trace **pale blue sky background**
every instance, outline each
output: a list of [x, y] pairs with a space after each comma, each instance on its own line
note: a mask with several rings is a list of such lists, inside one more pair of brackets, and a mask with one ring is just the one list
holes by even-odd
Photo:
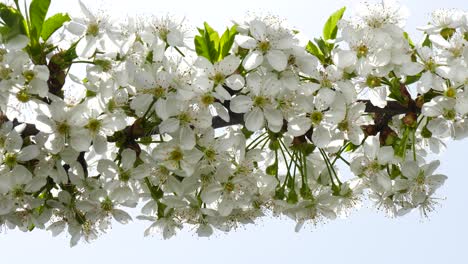
[[[32, 234], [8, 230], [0, 235], [0, 263], [65, 263], [69, 264], [96, 263], [237, 263], [375, 263], [383, 264], [390, 263], [466, 263], [468, 239], [468, 174], [468, 140], [449, 143], [447, 151], [440, 156], [442, 164], [439, 171], [450, 177], [439, 192], [439, 196], [447, 198], [429, 219], [422, 221], [417, 211], [400, 219], [389, 219], [372, 208], [363, 208], [347, 219], [305, 228], [299, 233], [294, 233], [294, 223], [285, 219], [264, 219], [255, 226], [251, 225], [226, 235], [222, 233], [208, 239], [198, 239], [190, 229], [180, 233], [174, 238], [166, 241], [158, 237], [143, 238], [143, 231], [149, 223], [137, 221], [125, 226], [115, 224], [110, 232], [91, 244], [80, 244], [70, 250], [67, 236], [52, 238], [49, 232], [35, 230]], [[353, 6], [359, 1], [306, 1], [284, 0], [280, 1], [238, 0], [227, 1], [175, 0], [169, 1], [129, 0], [112, 0], [102, 1], [82, 0], [87, 4], [99, 6], [113, 14], [139, 14], [143, 13], [164, 14], [169, 13], [187, 17], [189, 23], [199, 26], [206, 20], [215, 28], [221, 29], [230, 24], [228, 20], [242, 18], [247, 10], [266, 12], [282, 16], [311, 38], [320, 35], [322, 26], [330, 13], [344, 5]], [[445, 0], [441, 1], [401, 1], [409, 8], [411, 15], [407, 24], [407, 31], [415, 34], [415, 27], [426, 23], [432, 10], [439, 8], [467, 8], [466, 1]], [[53, 0], [51, 13], [77, 10], [78, 6], [74, 0]]]

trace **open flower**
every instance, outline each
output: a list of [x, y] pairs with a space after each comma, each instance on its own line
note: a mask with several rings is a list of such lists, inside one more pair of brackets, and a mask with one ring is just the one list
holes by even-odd
[[117, 34], [113, 27], [112, 22], [106, 17], [94, 14], [80, 1], [79, 2], [81, 11], [84, 17], [77, 17], [67, 24], [67, 30], [73, 34], [81, 37], [76, 47], [76, 51], [78, 55], [85, 58], [88, 58], [95, 54], [96, 49], [101, 49], [104, 47], [109, 48], [108, 45], [113, 42], [116, 34]]
[[277, 133], [282, 128], [283, 122], [283, 116], [280, 110], [278, 110], [275, 106], [274, 96], [278, 94], [280, 88], [277, 80], [275, 80], [274, 76], [262, 76], [258, 74], [253, 74], [247, 76], [247, 85], [250, 91], [249, 95], [238, 95], [231, 100], [230, 109], [235, 113], [244, 113], [245, 127], [251, 131], [257, 131], [261, 129], [265, 126], [265, 119], [269, 129]]
[[251, 36], [240, 35], [236, 36], [236, 41], [240, 47], [250, 50], [249, 54], [244, 58], [242, 65], [247, 70], [255, 69], [263, 63], [265, 57], [271, 67], [277, 71], [282, 71], [287, 67], [288, 61], [288, 56], [285, 51], [293, 45], [292, 37], [288, 35], [274, 34], [272, 30], [270, 30], [268, 25], [264, 22], [260, 20], [254, 20], [249, 23], [249, 32]]

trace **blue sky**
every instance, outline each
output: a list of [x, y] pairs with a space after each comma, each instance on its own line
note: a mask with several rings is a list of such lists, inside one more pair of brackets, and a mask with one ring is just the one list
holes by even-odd
[[[468, 140], [449, 143], [447, 151], [440, 155], [441, 165], [439, 172], [448, 175], [449, 179], [439, 192], [439, 196], [447, 198], [440, 201], [441, 206], [425, 220], [416, 212], [399, 219], [390, 219], [373, 209], [365, 207], [354, 213], [347, 219], [341, 219], [316, 226], [308, 226], [298, 233], [294, 232], [294, 223], [286, 219], [265, 218], [255, 225], [250, 225], [228, 234], [220, 233], [208, 239], [200, 239], [190, 230], [182, 231], [174, 238], [166, 241], [159, 237], [143, 238], [143, 231], [148, 223], [136, 221], [126, 226], [115, 224], [110, 232], [91, 244], [80, 244], [70, 250], [67, 236], [52, 238], [49, 232], [35, 230], [32, 234], [5, 229], [0, 236], [0, 262], [5, 263], [68, 263], [141, 263], [149, 261], [160, 263], [243, 263], [377, 263], [461, 263], [466, 257], [466, 246], [468, 242], [468, 197], [466, 189], [468, 185], [467, 164]], [[311, 38], [320, 35], [322, 26], [330, 13], [344, 5], [353, 7], [358, 1], [251, 1], [244, 0], [222, 1], [160, 1], [136, 0], [128, 1], [118, 0], [96, 1], [82, 0], [87, 4], [107, 9], [114, 15], [150, 13], [163, 15], [168, 13], [187, 17], [188, 24], [201, 25], [205, 19], [215, 28], [221, 29], [228, 25], [230, 19], [241, 19], [247, 10], [281, 15]], [[438, 1], [401, 1], [409, 8], [411, 15], [407, 24], [407, 30], [414, 35], [416, 26], [423, 25], [428, 21], [430, 12], [437, 8], [466, 8], [466, 2], [453, 0]], [[53, 0], [51, 12], [72, 12], [78, 8], [77, 1], [63, 1]]]

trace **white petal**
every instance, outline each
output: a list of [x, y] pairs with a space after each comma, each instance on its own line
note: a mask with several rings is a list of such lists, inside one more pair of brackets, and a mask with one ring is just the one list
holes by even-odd
[[64, 147], [65, 143], [65, 141], [64, 137], [54, 133], [55, 134], [50, 134], [46, 141], [44, 145], [46, 149], [48, 149], [51, 153], [56, 154], [61, 151]]
[[229, 112], [224, 106], [217, 102], [212, 105], [215, 107], [217, 115], [226, 122], [228, 122], [230, 121], [230, 117]]
[[219, 205], [218, 206], [218, 211], [221, 216], [228, 216], [232, 211], [234, 209], [232, 201], [228, 201], [227, 199], [223, 199]]
[[209, 76], [214, 75], [215, 73], [215, 69], [213, 65], [207, 58], [201, 56], [199, 57], [198, 57], [194, 64], [196, 67], [202, 69], [205, 74]]
[[364, 138], [364, 133], [360, 127], [358, 126], [351, 126], [351, 127], [348, 132], [348, 139], [355, 145], [360, 145], [362, 141]]
[[238, 90], [242, 89], [245, 85], [245, 78], [238, 74], [234, 74], [230, 76], [225, 80], [227, 86], [232, 89], [237, 91]]
[[438, 118], [436, 119], [430, 120], [427, 126], [428, 130], [432, 132], [434, 135], [435, 136], [442, 136], [444, 137], [450, 135], [450, 131], [451, 131], [450, 125], [448, 121], [442, 118]]
[[369, 57], [370, 63], [372, 65], [376, 67], [382, 67], [386, 65], [390, 62], [391, 56], [391, 52], [388, 50], [382, 50], [373, 54]]
[[378, 160], [380, 164], [386, 164], [390, 162], [394, 159], [394, 152], [393, 147], [389, 146], [384, 146], [380, 148], [378, 156]]
[[252, 51], [254, 52], [250, 52], [244, 59], [242, 63], [243, 67], [248, 71], [249, 71], [256, 68], [262, 64], [263, 60], [263, 56], [261, 52], [257, 51]]
[[53, 133], [54, 123], [49, 117], [43, 115], [39, 115], [36, 120], [35, 123], [36, 128], [40, 131], [44, 132], [45, 133]]
[[47, 82], [39, 79], [33, 79], [30, 83], [31, 87], [30, 92], [38, 95], [41, 97], [47, 97], [48, 93], [48, 87]]
[[417, 163], [413, 161], [406, 161], [402, 166], [401, 170], [403, 175], [407, 177], [407, 178], [414, 179], [418, 176], [420, 171], [419, 167]]
[[375, 88], [370, 88], [368, 94], [369, 92], [369, 98], [372, 104], [380, 108], [384, 108], [387, 104], [386, 98], [387, 96], [387, 88], [385, 87], [377, 87]]
[[126, 224], [130, 222], [132, 219], [130, 215], [126, 212], [122, 210], [117, 209], [113, 209], [115, 210], [112, 210], [112, 214], [115, 220], [120, 223], [122, 224]]
[[71, 21], [66, 25], [66, 29], [71, 33], [75, 35], [80, 36], [85, 32], [86, 28], [84, 25], [77, 23], [73, 21]]
[[132, 196], [132, 192], [130, 188], [127, 186], [123, 187], [120, 187], [111, 192], [110, 197], [111, 199], [116, 201], [120, 203], [126, 202]]
[[251, 109], [253, 103], [250, 97], [243, 95], [238, 95], [231, 100], [230, 105], [230, 109], [235, 113], [245, 113]]
[[270, 108], [266, 108], [263, 112], [265, 117], [269, 124], [276, 126], [282, 126], [283, 124], [283, 116], [281, 111], [277, 109]]
[[465, 97], [458, 97], [456, 101], [456, 104], [455, 109], [459, 115], [464, 115], [468, 113], [468, 96], [463, 96]]
[[414, 62], [407, 62], [409, 63], [405, 63], [402, 67], [402, 69], [401, 69], [404, 74], [412, 76], [417, 74], [423, 70], [424, 68], [421, 64]]
[[334, 102], [335, 98], [335, 93], [333, 90], [326, 88], [319, 90], [315, 99], [316, 101], [316, 108], [319, 110], [324, 110], [330, 107], [330, 105]]
[[183, 33], [176, 29], [171, 29], [168, 35], [167, 36], [167, 41], [170, 46], [177, 46], [181, 47], [184, 46], [184, 41], [183, 43], [184, 37]]
[[230, 94], [222, 85], [217, 85], [219, 86], [216, 86], [215, 90], [217, 97], [219, 97], [220, 100], [229, 100], [231, 99], [231, 95]]
[[32, 179], [32, 173], [25, 167], [21, 165], [16, 165], [11, 172], [11, 175], [13, 179], [13, 186], [17, 185], [28, 184]]
[[260, 130], [264, 125], [264, 115], [262, 111], [262, 110], [255, 106], [252, 110], [244, 115], [245, 123], [246, 128], [249, 130], [254, 132]]
[[159, 128], [160, 133], [171, 133], [179, 129], [180, 123], [180, 122], [178, 119], [174, 118], [170, 118], [166, 120], [165, 120], [160, 123]]
[[36, 192], [40, 190], [41, 188], [47, 184], [47, 182], [46, 178], [42, 177], [38, 177], [36, 176], [26, 185], [25, 190], [28, 192]]
[[255, 39], [260, 40], [265, 40], [266, 38], [266, 26], [264, 22], [257, 20], [252, 20], [254, 21], [250, 22], [250, 32]]
[[86, 17], [88, 20], [92, 20], [92, 21], [96, 20], [96, 18], [82, 2], [83, 1], [79, 0], [79, 3], [81, 11]]
[[105, 177], [110, 178], [114, 178], [118, 172], [118, 170], [117, 166], [113, 161], [106, 159], [102, 159], [98, 161], [97, 171]]
[[88, 36], [86, 36], [77, 44], [76, 49], [77, 55], [84, 58], [88, 58], [92, 56], [96, 50], [97, 46], [97, 38]]
[[379, 137], [377, 136], [369, 136], [366, 140], [364, 146], [364, 152], [366, 156], [373, 160], [373, 159], [377, 158], [377, 154], [380, 148], [380, 144]]
[[27, 161], [31, 160], [35, 158], [39, 155], [40, 151], [37, 145], [31, 145], [24, 147], [18, 154], [18, 155], [17, 159], [20, 161]]
[[134, 150], [126, 148], [126, 149], [123, 150], [121, 154], [121, 165], [123, 169], [127, 170], [133, 168], [136, 160], [136, 153]]
[[23, 140], [20, 134], [14, 130], [9, 133], [8, 133], [3, 146], [6, 151], [11, 152], [18, 152], [20, 151], [23, 144]]
[[343, 69], [354, 65], [356, 63], [357, 59], [357, 58], [354, 52], [350, 51], [342, 50], [333, 55], [333, 62], [334, 60], [336, 66], [339, 68]]
[[286, 68], [288, 59], [285, 53], [279, 50], [270, 50], [266, 55], [266, 57], [269, 63], [274, 69], [278, 71], [282, 71]]
[[303, 135], [310, 129], [312, 123], [311, 122], [310, 118], [304, 117], [298, 117], [288, 122], [288, 132], [295, 137]]
[[257, 42], [254, 38], [247, 36], [241, 35], [237, 35], [235, 38], [236, 43], [241, 47], [245, 49], [253, 49], [257, 46]]
[[144, 179], [145, 177], [149, 176], [149, 172], [151, 171], [151, 167], [149, 164], [145, 163], [140, 165], [131, 171], [131, 176], [133, 179], [140, 180]]
[[220, 197], [221, 193], [221, 187], [217, 188], [213, 186], [208, 186], [201, 194], [201, 198], [204, 203], [209, 204], [213, 203], [214, 202]]
[[208, 224], [202, 224], [198, 227], [197, 231], [197, 235], [200, 237], [208, 237], [212, 235], [213, 233], [213, 228]]
[[52, 232], [52, 236], [54, 237], [62, 233], [64, 230], [66, 226], [66, 222], [64, 221], [58, 221], [48, 226], [46, 230]]
[[314, 130], [312, 136], [312, 140], [317, 147], [322, 148], [327, 147], [331, 140], [331, 135], [329, 130], [321, 126], [320, 126], [315, 129]]
[[92, 139], [87, 131], [83, 130], [72, 130], [70, 133], [70, 143], [71, 147], [77, 151], [88, 151], [89, 148], [91, 144]]
[[179, 136], [180, 144], [182, 149], [188, 149], [186, 150], [192, 149], [195, 147], [196, 143], [195, 138], [195, 134], [191, 128], [185, 125], [181, 127]]
[[34, 68], [35, 73], [36, 71], [36, 76], [34, 76], [40, 80], [45, 81], [47, 81], [49, 78], [49, 68], [46, 67], [48, 66], [42, 65], [35, 65]]
[[443, 114], [443, 110], [436, 101], [432, 100], [431, 101], [424, 104], [422, 108], [422, 114], [429, 117], [435, 117], [439, 116]]
[[237, 56], [233, 55], [230, 55], [226, 57], [221, 61], [217, 64], [217, 69], [226, 76], [232, 74], [239, 66], [241, 62], [241, 61]]
[[391, 180], [386, 173], [378, 173], [377, 176], [377, 181], [382, 188], [387, 192], [391, 191], [392, 187], [392, 183]]
[[97, 154], [103, 154], [106, 152], [107, 148], [107, 138], [104, 136], [99, 134], [95, 136], [93, 140], [93, 147]]
[[7, 49], [12, 50], [20, 50], [26, 47], [29, 42], [29, 40], [27, 36], [23, 35], [17, 35], [17, 36], [7, 42], [6, 47]]

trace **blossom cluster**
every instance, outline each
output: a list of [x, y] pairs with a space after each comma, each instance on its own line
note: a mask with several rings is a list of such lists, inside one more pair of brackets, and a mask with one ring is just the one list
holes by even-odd
[[72, 246], [82, 239], [89, 241], [109, 229], [113, 218], [124, 225], [132, 219], [129, 212], [136, 208], [140, 213], [136, 218], [151, 222], [144, 235], [160, 232], [167, 239], [186, 226], [192, 226], [199, 236], [211, 236], [215, 230], [228, 231], [266, 215], [286, 216], [297, 222], [296, 231], [306, 222], [316, 223], [346, 216], [368, 199], [391, 217], [401, 216], [417, 208], [425, 216], [437, 203], [436, 190], [444, 184], [446, 176], [434, 173], [440, 162], [429, 160], [428, 155], [444, 150], [446, 139], [464, 139], [468, 134], [468, 13], [457, 10], [436, 10], [428, 24], [420, 29], [425, 35], [419, 43], [413, 42], [403, 28], [407, 11], [398, 4], [385, 2], [366, 4], [351, 17], [343, 17], [344, 7], [328, 19], [322, 38], [304, 43], [302, 34], [275, 17], [256, 17], [237, 23], [220, 35], [206, 23], [195, 33], [172, 17], [131, 19], [118, 23], [102, 13], [93, 13], [80, 2], [82, 17], [63, 18], [62, 25], [51, 37], [43, 34], [40, 54], [35, 52], [36, 42], [31, 34], [2, 35], [0, 46], [0, 225], [25, 231], [36, 228], [50, 230], [54, 236], [68, 230]]

